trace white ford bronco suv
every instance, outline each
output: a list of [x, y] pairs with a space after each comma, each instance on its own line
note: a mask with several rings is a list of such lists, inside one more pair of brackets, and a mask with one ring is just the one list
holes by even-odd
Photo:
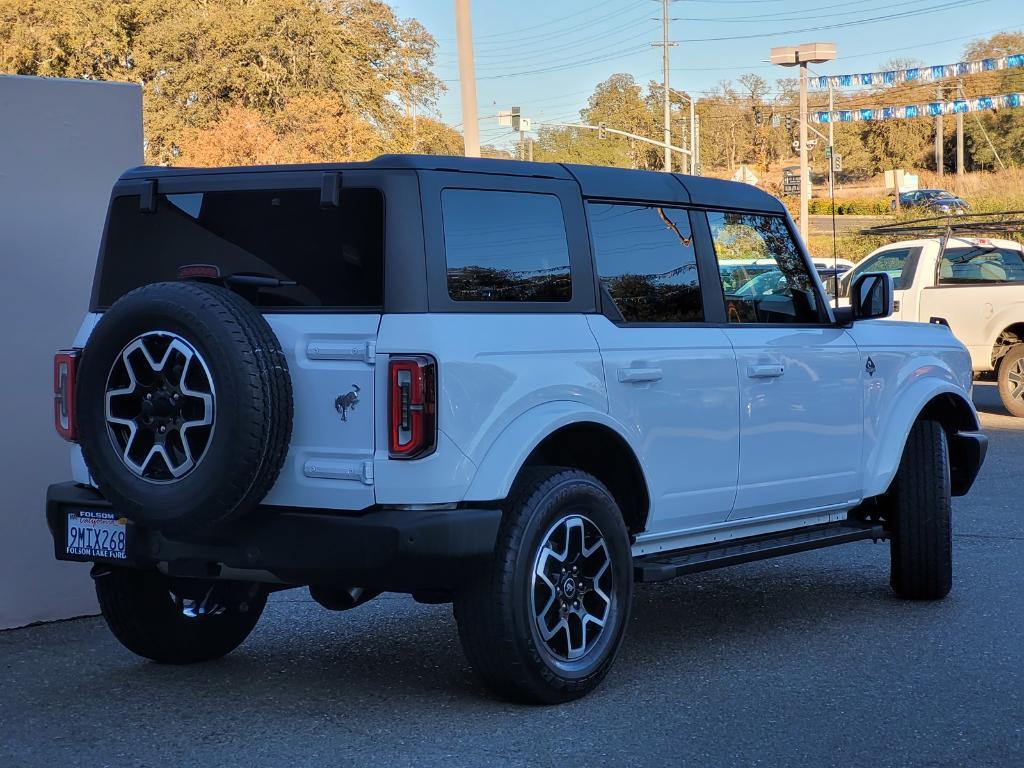
[[894, 280], [894, 319], [946, 324], [969, 351], [975, 376], [995, 376], [1002, 404], [1014, 416], [1024, 416], [1024, 245], [997, 235], [1015, 231], [1024, 233], [1024, 214], [969, 214], [950, 219], [944, 216], [876, 227], [864, 233], [909, 237], [876, 249], [840, 280], [840, 293], [846, 292], [859, 275], [869, 272], [887, 272]]
[[[580, 697], [602, 681], [622, 644], [635, 584], [860, 539], [891, 541], [891, 587], [903, 598], [941, 599], [951, 587], [950, 498], [969, 491], [987, 448], [972, 402], [970, 356], [945, 326], [875, 322], [892, 311], [892, 280], [887, 274], [864, 273], [854, 285], [852, 307], [833, 311], [782, 204], [746, 184], [644, 171], [465, 158], [385, 156], [368, 163], [228, 169], [138, 168], [123, 175], [113, 190], [88, 314], [72, 347], [55, 355], [55, 427], [72, 445], [73, 481], [48, 488], [47, 517], [59, 560], [91, 561], [100, 606], [112, 632], [129, 650], [159, 662], [186, 663], [221, 657], [247, 638], [272, 591], [304, 586], [326, 609], [350, 609], [384, 591], [406, 592], [423, 602], [452, 602], [466, 656], [489, 688], [514, 700], [549, 703]], [[766, 294], [731, 285], [730, 260], [772, 259], [787, 280]]]

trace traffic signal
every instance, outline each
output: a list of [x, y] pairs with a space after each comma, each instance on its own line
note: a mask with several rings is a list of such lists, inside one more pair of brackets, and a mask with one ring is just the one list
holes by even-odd
[[761, 126], [763, 121], [762, 110], [760, 106], [754, 106], [753, 111], [754, 121], [756, 126]]
[[606, 128], [606, 122], [598, 122], [598, 139], [605, 139], [607, 135]]
[[785, 121], [785, 129], [788, 131], [792, 131], [793, 127], [793, 119], [792, 115], [788, 114], [784, 117]]
[[521, 107], [511, 107], [511, 127], [513, 131], [521, 131]]

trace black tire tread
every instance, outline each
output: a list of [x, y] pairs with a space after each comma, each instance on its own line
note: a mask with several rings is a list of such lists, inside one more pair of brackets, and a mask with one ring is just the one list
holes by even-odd
[[1024, 357], [1024, 342], [1012, 346], [1000, 360], [997, 371], [997, 387], [1001, 402], [1008, 412], [1015, 417], [1024, 417], [1024, 402], [1014, 399], [1011, 394], [1012, 388], [1008, 378], [1009, 369], [1010, 365]]
[[948, 594], [952, 585], [952, 550], [950, 472], [947, 440], [942, 425], [937, 421], [921, 419], [914, 424], [908, 437], [890, 500], [893, 519], [891, 523], [891, 586], [898, 595], [908, 599], [931, 600], [940, 599]]
[[262, 591], [246, 605], [246, 611], [230, 609], [225, 613], [200, 619], [189, 619], [177, 612], [169, 595], [168, 580], [159, 573], [117, 569], [96, 576], [95, 586], [102, 614], [111, 631], [121, 644], [137, 655], [165, 664], [186, 664], [212, 660], [227, 655], [246, 639], [258, 621], [266, 604], [266, 594]]
[[[581, 481], [594, 484], [611, 499], [610, 492], [595, 478], [581, 470], [559, 467], [542, 466], [525, 468], [507, 500], [495, 548], [495, 556], [456, 593], [454, 605], [460, 639], [465, 654], [472, 667], [487, 687], [499, 695], [516, 702], [550, 704], [566, 702], [584, 696], [604, 678], [615, 658], [617, 647], [592, 674], [576, 680], [562, 679], [543, 668], [538, 676], [538, 668], [542, 663], [525, 656], [517, 637], [513, 617], [515, 593], [511, 586], [515, 577], [516, 557], [535, 508], [554, 488], [567, 481]], [[619, 515], [621, 530], [611, 533], [628, 538], [624, 522]], [[629, 606], [625, 605], [623, 627], [628, 623]]]
[[[220, 286], [185, 281], [145, 285], [125, 295], [106, 312], [97, 327], [119, 324], [121, 307], [147, 301], [154, 309], [175, 314], [200, 336], [212, 336], [211, 324], [218, 324], [226, 333], [244, 375], [243, 391], [236, 392], [235, 403], [220, 401], [220, 407], [239, 407], [237, 403], [248, 403], [247, 418], [241, 419], [233, 438], [232, 448], [243, 469], [225, 474], [205, 503], [183, 511], [173, 524], [165, 524], [164, 528], [181, 530], [216, 525], [241, 517], [261, 501], [278, 477], [290, 444], [293, 414], [292, 386], [286, 360], [275, 334], [261, 314], [240, 296]], [[135, 510], [144, 523], [145, 500], [126, 496], [119, 484], [101, 469], [88, 439], [82, 439], [83, 457], [102, 494], [125, 511]], [[90, 363], [87, 345], [83, 367]]]

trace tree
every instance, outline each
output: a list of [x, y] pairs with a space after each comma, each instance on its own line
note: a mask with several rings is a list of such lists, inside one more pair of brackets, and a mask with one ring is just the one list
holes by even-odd
[[[444, 86], [431, 71], [435, 45], [432, 36], [415, 20], [400, 20], [382, 0], [0, 0], [0, 69], [12, 73], [138, 82], [143, 86], [147, 161], [158, 163], [176, 163], [183, 143], [216, 126], [221, 138], [250, 135], [243, 126], [255, 126], [252, 114], [232, 129], [241, 108], [259, 113], [268, 127], [277, 120], [300, 120], [297, 114], [312, 109], [314, 116], [343, 115], [349, 134], [367, 125], [386, 139], [399, 135], [404, 111], [431, 106]], [[328, 141], [335, 147], [345, 144], [336, 136]]]

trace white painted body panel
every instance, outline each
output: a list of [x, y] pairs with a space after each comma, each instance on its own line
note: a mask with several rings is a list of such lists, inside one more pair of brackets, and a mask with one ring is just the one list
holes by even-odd
[[654, 535], [724, 521], [733, 507], [739, 463], [738, 403], [739, 391], [734, 352], [725, 331], [716, 327], [618, 327], [602, 315], [593, 315], [588, 320], [600, 347], [607, 384], [610, 416], [624, 426], [628, 441], [643, 458], [653, 501], [648, 532]]
[[[291, 372], [294, 412], [291, 444], [278, 480], [265, 499], [266, 504], [282, 506], [305, 506], [340, 509], [363, 509], [375, 503], [373, 466], [375, 423], [375, 342], [381, 315], [372, 314], [333, 314], [294, 313], [265, 316], [280, 342]], [[342, 414], [336, 406], [337, 398], [350, 393], [357, 394], [358, 402]]]
[[874, 375], [862, 377], [863, 433], [864, 498], [882, 494], [888, 487], [897, 470], [907, 436], [919, 412], [934, 397], [946, 393], [957, 395], [973, 408], [970, 395], [972, 380], [969, 354], [947, 327], [941, 325], [880, 320], [856, 322], [849, 331], [864, 359], [871, 358], [875, 368]]
[[[1001, 333], [1013, 324], [1024, 323], [1024, 283], [937, 285], [937, 266], [942, 242], [934, 237], [889, 244], [872, 252], [866, 259], [884, 251], [900, 248], [921, 248], [915, 272], [907, 288], [893, 292], [899, 308], [890, 319], [928, 323], [934, 318], [942, 318], [948, 323], [954, 334], [968, 349], [974, 372], [991, 371], [994, 348]], [[997, 239], [987, 239], [995, 246], [1024, 250], [1021, 245], [1012, 241]], [[967, 244], [966, 240], [954, 239], [950, 241], [951, 247]]]
[[854, 341], [845, 330], [837, 328], [738, 326], [725, 330], [734, 347], [740, 384], [740, 471], [733, 519], [768, 515], [837, 504], [855, 504], [861, 499], [862, 404], [859, 395], [863, 363]]
[[[856, 323], [851, 329], [755, 327], [620, 328], [598, 315], [497, 314], [402, 314], [378, 315], [297, 313], [267, 316], [287, 355], [295, 394], [294, 434], [284, 468], [265, 502], [275, 505], [358, 510], [374, 504], [406, 506], [491, 501], [505, 499], [522, 464], [543, 439], [563, 426], [588, 421], [615, 431], [636, 454], [652, 503], [646, 531], [636, 538], [635, 555], [838, 520], [864, 498], [884, 492], [892, 480], [912, 421], [931, 397], [948, 392], [969, 400], [970, 365], [964, 348], [944, 326], [874, 321]], [[390, 354], [431, 354], [438, 362], [438, 445], [432, 456], [410, 461], [391, 460], [387, 451], [387, 364]], [[360, 402], [341, 419], [334, 400], [358, 384]], [[778, 364], [786, 371], [779, 377], [749, 378], [747, 369]], [[76, 445], [71, 449], [74, 480], [90, 482]], [[74, 344], [83, 347], [99, 316], [88, 315]], [[636, 369], [661, 371], [656, 381], [629, 381]], [[863, 372], [868, 355], [877, 369], [872, 377]]]

